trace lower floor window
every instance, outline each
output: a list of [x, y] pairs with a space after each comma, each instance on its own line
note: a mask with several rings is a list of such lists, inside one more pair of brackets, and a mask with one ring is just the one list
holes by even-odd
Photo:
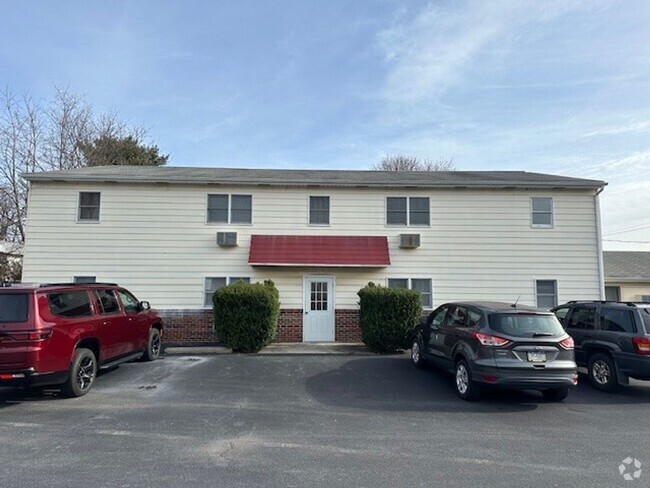
[[74, 283], [79, 284], [95, 283], [96, 281], [96, 277], [94, 276], [74, 276], [73, 281]]
[[421, 300], [423, 308], [432, 308], [432, 279], [410, 278], [391, 278], [387, 280], [389, 288], [404, 288], [416, 290], [420, 293]]
[[547, 309], [557, 306], [558, 302], [557, 284], [557, 280], [536, 280], [536, 301], [537, 307]]
[[204, 284], [204, 307], [212, 307], [213, 303], [212, 298], [214, 293], [221, 287], [241, 281], [248, 283], [250, 283], [250, 277], [206, 277]]

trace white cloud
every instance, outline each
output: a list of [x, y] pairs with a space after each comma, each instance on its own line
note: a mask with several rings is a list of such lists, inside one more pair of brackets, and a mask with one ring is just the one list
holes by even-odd
[[581, 136], [585, 138], [589, 138], [599, 136], [606, 136], [630, 133], [645, 133], [650, 132], [650, 121], [638, 121], [634, 122], [629, 122], [622, 125], [605, 127], [588, 132]]

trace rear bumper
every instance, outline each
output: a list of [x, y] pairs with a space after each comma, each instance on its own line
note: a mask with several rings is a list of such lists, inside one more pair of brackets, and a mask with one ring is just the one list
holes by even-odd
[[15, 387], [38, 386], [56, 385], [64, 383], [68, 377], [68, 372], [50, 372], [42, 373], [36, 372], [33, 368], [10, 371], [0, 371], [0, 387]]
[[614, 354], [615, 362], [619, 372], [636, 379], [645, 380], [650, 380], [650, 356], [645, 356], [634, 354], [622, 353]]
[[548, 389], [566, 387], [576, 387], [578, 380], [577, 366], [575, 369], [550, 370], [510, 369], [480, 367], [472, 371], [474, 381], [486, 386], [490, 386], [502, 388], [523, 389]]

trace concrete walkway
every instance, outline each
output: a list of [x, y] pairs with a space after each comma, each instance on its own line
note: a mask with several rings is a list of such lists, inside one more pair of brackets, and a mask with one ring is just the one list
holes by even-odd
[[[360, 343], [272, 343], [260, 351], [258, 355], [375, 355], [364, 344]], [[233, 352], [229, 349], [223, 346], [179, 347], [165, 347], [165, 354], [174, 355], [196, 355], [229, 354]]]

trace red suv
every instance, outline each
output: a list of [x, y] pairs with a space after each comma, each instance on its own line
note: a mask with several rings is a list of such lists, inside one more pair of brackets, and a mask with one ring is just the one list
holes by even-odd
[[30, 386], [61, 385], [64, 395], [71, 397], [82, 396], [90, 390], [99, 368], [104, 368], [138, 358], [154, 360], [161, 354], [162, 319], [151, 309], [148, 302], [138, 300], [126, 289], [110, 283], [67, 284], [17, 285], [0, 288], [0, 386]]

